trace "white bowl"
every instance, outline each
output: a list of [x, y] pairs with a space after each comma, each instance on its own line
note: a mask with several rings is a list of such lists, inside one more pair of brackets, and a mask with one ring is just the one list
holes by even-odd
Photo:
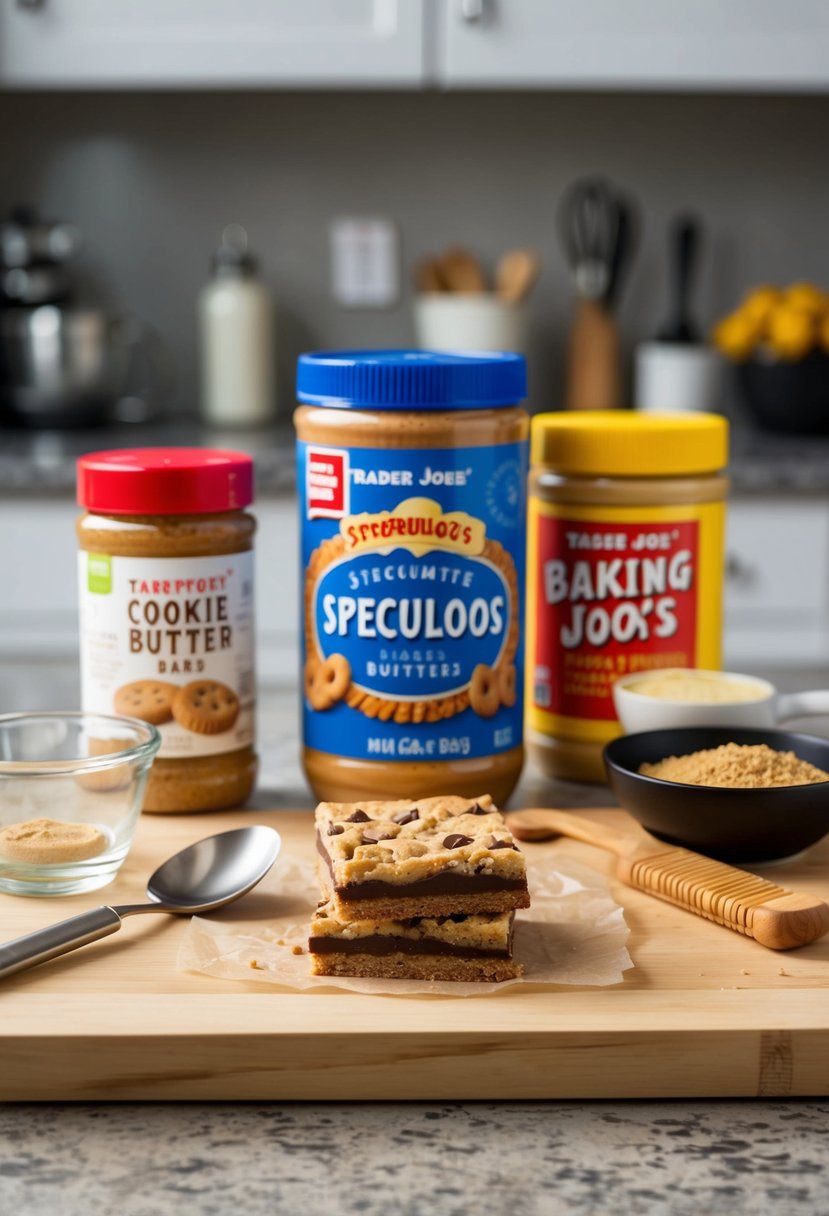
[[[639, 673], [619, 679], [613, 687], [614, 703], [618, 717], [626, 734], [660, 729], [702, 726], [724, 726], [770, 728], [789, 718], [829, 713], [829, 691], [813, 692], [782, 696], [770, 681], [741, 673], [708, 671], [696, 669], [672, 668]], [[663, 698], [635, 691], [637, 683], [664, 674], [685, 674], [691, 679], [700, 677], [715, 678], [751, 686], [757, 693], [752, 700], [713, 701]]]

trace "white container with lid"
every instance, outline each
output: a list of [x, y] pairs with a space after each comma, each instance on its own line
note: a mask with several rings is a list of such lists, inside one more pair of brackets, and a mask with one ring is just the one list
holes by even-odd
[[276, 409], [274, 374], [275, 353], [273, 304], [269, 291], [257, 276], [257, 263], [249, 253], [246, 230], [238, 225], [229, 225], [222, 233], [222, 243], [213, 258], [213, 277], [201, 293], [199, 304], [201, 359], [201, 411], [204, 421], [210, 426], [227, 427], [266, 425], [274, 420]]

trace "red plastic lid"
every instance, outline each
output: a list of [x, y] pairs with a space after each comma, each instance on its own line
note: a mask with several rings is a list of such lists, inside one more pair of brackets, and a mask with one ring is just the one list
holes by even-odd
[[108, 514], [172, 515], [209, 514], [241, 509], [253, 502], [253, 461], [249, 455], [235, 451], [198, 448], [139, 448], [97, 452], [81, 457], [77, 465], [77, 502], [88, 510]]

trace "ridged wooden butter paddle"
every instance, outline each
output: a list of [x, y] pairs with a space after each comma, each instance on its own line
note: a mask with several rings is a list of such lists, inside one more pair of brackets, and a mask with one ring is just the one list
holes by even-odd
[[540, 841], [560, 834], [612, 852], [618, 856], [617, 877], [631, 886], [756, 940], [759, 944], [778, 951], [808, 944], [829, 932], [829, 906], [814, 896], [792, 892], [760, 877], [680, 847], [664, 843], [641, 828], [627, 832], [567, 812], [544, 809], [531, 809], [508, 814], [507, 823], [517, 840]]

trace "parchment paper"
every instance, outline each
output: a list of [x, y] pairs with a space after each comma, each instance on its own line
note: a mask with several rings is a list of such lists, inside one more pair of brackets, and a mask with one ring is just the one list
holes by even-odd
[[633, 965], [626, 947], [628, 932], [621, 908], [613, 900], [604, 876], [563, 856], [544, 868], [527, 865], [532, 908], [517, 912], [514, 955], [525, 966], [522, 979], [493, 983], [376, 979], [360, 977], [319, 977], [311, 975], [307, 944], [310, 917], [319, 896], [314, 867], [284, 855], [279, 859], [276, 878], [279, 898], [267, 923], [244, 927], [193, 917], [178, 955], [178, 970], [195, 971], [226, 979], [263, 982], [293, 991], [332, 989], [386, 996], [434, 995], [460, 997], [492, 994], [520, 985], [607, 986], [621, 982], [624, 971]]

